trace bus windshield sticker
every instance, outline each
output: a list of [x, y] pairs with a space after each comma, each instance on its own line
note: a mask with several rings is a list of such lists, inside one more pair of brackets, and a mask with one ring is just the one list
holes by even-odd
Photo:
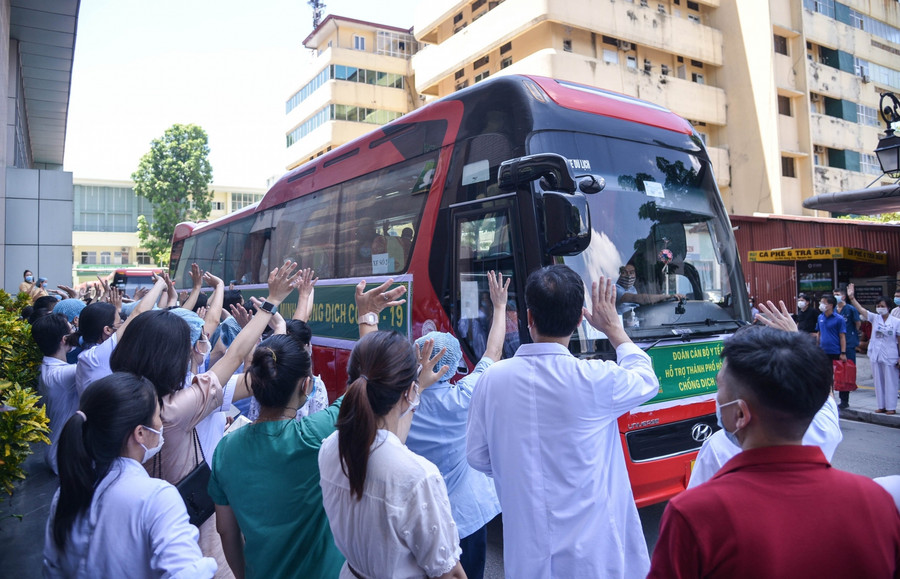
[[643, 181], [645, 192], [648, 196], [659, 198], [665, 198], [664, 188], [662, 184], [654, 181]]
[[490, 177], [490, 162], [486, 159], [467, 164], [463, 167], [462, 184], [463, 186], [489, 181]]
[[412, 195], [423, 193], [429, 191], [431, 186], [435, 171], [435, 161], [431, 159], [425, 162], [422, 170], [411, 192]]
[[[595, 328], [583, 319], [580, 327], [579, 325], [578, 332], [582, 340], [596, 340], [607, 339], [607, 335], [599, 330]], [[622, 319], [621, 314], [618, 318]]]
[[371, 255], [372, 275], [380, 274], [378, 275], [388, 274], [394, 271], [394, 260], [390, 258], [390, 253], [380, 253]]
[[571, 168], [575, 170], [582, 170], [591, 171], [591, 166], [590, 161], [586, 159], [570, 159], [569, 162]]
[[461, 319], [475, 319], [479, 318], [478, 299], [478, 281], [461, 281], [460, 287], [461, 295]]

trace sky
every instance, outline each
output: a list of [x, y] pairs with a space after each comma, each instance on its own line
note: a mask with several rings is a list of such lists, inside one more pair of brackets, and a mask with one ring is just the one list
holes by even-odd
[[[284, 174], [285, 126], [284, 103], [299, 86], [310, 52], [301, 45], [312, 30], [312, 11], [305, 0], [153, 0], [81, 0], [71, 86], [64, 166], [77, 179], [128, 180], [152, 142], [174, 123], [200, 125], [208, 133], [214, 186], [265, 187], [266, 179]], [[334, 14], [406, 28], [412, 27], [416, 0], [392, 0], [382, 3], [364, 0], [332, 0], [326, 3], [325, 15]]]

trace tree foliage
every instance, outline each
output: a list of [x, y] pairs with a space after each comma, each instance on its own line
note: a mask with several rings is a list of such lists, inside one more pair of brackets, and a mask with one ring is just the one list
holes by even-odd
[[138, 235], [142, 245], [150, 251], [157, 263], [166, 264], [172, 235], [178, 222], [207, 218], [211, 210], [213, 194], [208, 188], [212, 178], [212, 168], [208, 159], [209, 150], [207, 133], [200, 127], [192, 124], [185, 125], [173, 124], [161, 138], [152, 140], [150, 151], [141, 158], [137, 169], [131, 177], [135, 184], [135, 193], [153, 203], [154, 212], [152, 224], [143, 216], [139, 216]]
[[900, 221], [900, 212], [893, 212], [891, 213], [887, 213], [872, 215], [860, 216], [862, 215], [847, 215], [839, 216], [838, 219], [857, 220], [886, 223], [891, 222], [896, 222]]

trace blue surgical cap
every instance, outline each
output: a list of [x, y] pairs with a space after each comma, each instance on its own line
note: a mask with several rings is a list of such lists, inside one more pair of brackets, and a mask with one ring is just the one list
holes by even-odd
[[441, 377], [440, 382], [447, 382], [456, 374], [462, 355], [459, 342], [455, 337], [448, 333], [436, 332], [431, 332], [416, 340], [416, 344], [419, 348], [429, 339], [434, 340], [434, 346], [430, 356], [436, 355], [441, 349], [446, 348], [446, 352], [436, 365], [438, 369], [444, 365], [448, 366], [448, 371]]
[[74, 298], [69, 298], [59, 302], [53, 309], [53, 313], [57, 313], [65, 315], [68, 321], [72, 323], [76, 317], [78, 317], [86, 305], [84, 301]]
[[241, 327], [234, 317], [229, 317], [217, 327], [210, 340], [212, 345], [215, 346], [220, 337], [225, 345], [228, 348], [241, 330]]
[[195, 312], [182, 308], [174, 308], [168, 311], [178, 316], [188, 323], [191, 334], [191, 345], [193, 346], [200, 339], [202, 330], [204, 326], [204, 320], [198, 316]]

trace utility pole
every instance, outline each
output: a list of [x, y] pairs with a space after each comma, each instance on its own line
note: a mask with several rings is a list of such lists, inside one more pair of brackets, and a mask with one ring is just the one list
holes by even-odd
[[312, 6], [313, 12], [313, 31], [317, 28], [321, 20], [324, 10], [326, 6], [323, 1], [317, 0], [308, 0], [308, 5]]

